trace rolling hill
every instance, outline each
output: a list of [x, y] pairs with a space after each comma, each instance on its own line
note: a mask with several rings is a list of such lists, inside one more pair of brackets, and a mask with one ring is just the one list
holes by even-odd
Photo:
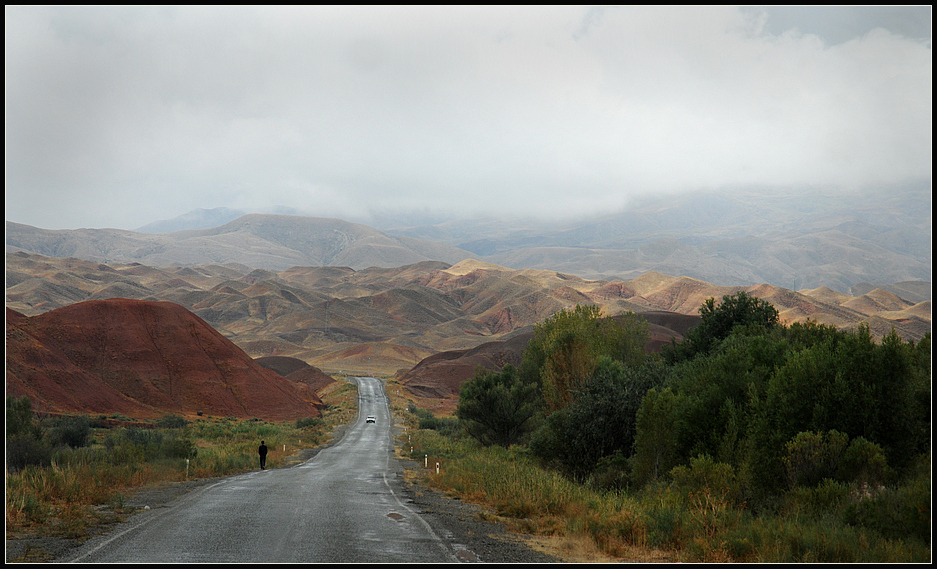
[[176, 303], [143, 300], [113, 299], [83, 301], [30, 317], [7, 308], [6, 393], [14, 397], [29, 396], [37, 408], [45, 412], [118, 413], [137, 418], [150, 418], [172, 413], [187, 415], [200, 414], [281, 420], [321, 416], [322, 403], [313, 390], [299, 389], [291, 381], [261, 366], [204, 321]]
[[[532, 327], [527, 327], [510, 335], [504, 340], [488, 342], [471, 349], [442, 352], [424, 359], [408, 371], [398, 374], [398, 379], [412, 393], [424, 398], [457, 398], [461, 384], [474, 376], [476, 369], [480, 367], [494, 371], [499, 371], [509, 364], [518, 368], [522, 361], [523, 352], [533, 336]], [[669, 344], [671, 340], [682, 341], [687, 331], [701, 321], [699, 316], [662, 311], [649, 311], [641, 314], [650, 323], [649, 340], [646, 346], [647, 352], [659, 352], [664, 344]]]
[[703, 301], [744, 290], [773, 303], [786, 323], [809, 319], [847, 329], [866, 323], [878, 338], [895, 328], [903, 338], [917, 340], [930, 330], [930, 299], [905, 299], [893, 291], [912, 288], [921, 296], [930, 290], [918, 282], [876, 287], [855, 297], [823, 287], [796, 291], [765, 284], [744, 287], [718, 286], [696, 279], [650, 272], [630, 280], [611, 281], [586, 279], [570, 274], [544, 270], [514, 270], [470, 258], [453, 265], [432, 260], [393, 268], [294, 267], [278, 272], [229, 263], [155, 268], [137, 263], [120, 264], [48, 257], [20, 252], [6, 255], [7, 307], [30, 317], [82, 301], [109, 298], [175, 302], [195, 314], [252, 357], [283, 356], [299, 359], [326, 372], [397, 374], [409, 371], [426, 358], [443, 352], [473, 350], [486, 343], [507, 340], [559, 310], [580, 303], [599, 305], [608, 316], [627, 311], [647, 314], [661, 312], [694, 317]]

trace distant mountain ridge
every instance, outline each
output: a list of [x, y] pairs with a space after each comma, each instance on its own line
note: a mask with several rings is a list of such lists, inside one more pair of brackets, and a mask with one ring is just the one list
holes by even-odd
[[427, 226], [384, 228], [388, 233], [435, 240], [466, 249], [483, 260], [510, 268], [556, 270], [591, 279], [628, 280], [650, 271], [690, 277], [731, 287], [767, 283], [794, 290], [824, 286], [847, 294], [851, 286], [864, 282], [931, 281], [932, 256], [931, 187], [927, 185], [901, 192], [827, 193], [810, 189], [784, 193], [761, 191], [696, 193], [638, 200], [622, 212], [574, 222], [543, 226], [487, 220], [452, 220]]
[[271, 214], [250, 214], [230, 219], [241, 212], [226, 208], [196, 210], [173, 219], [154, 222], [135, 232], [111, 229], [48, 230], [7, 222], [7, 252], [23, 251], [58, 257], [73, 257], [105, 262], [135, 262], [155, 266], [237, 263], [255, 268], [278, 271], [294, 266], [347, 266], [357, 270], [373, 266], [388, 268], [432, 260], [453, 264], [470, 257], [508, 268], [552, 270], [597, 280], [630, 280], [651, 271], [685, 276], [725, 286], [748, 286], [764, 283], [795, 290], [825, 287], [845, 294], [861, 283], [931, 282], [931, 190], [928, 186], [895, 193], [826, 194], [814, 191], [689, 194], [634, 202], [626, 211], [575, 222], [546, 224], [498, 219], [455, 219], [429, 224], [400, 225], [401, 216], [384, 216], [382, 229], [335, 219]]
[[364, 225], [351, 223], [336, 219], [266, 214], [248, 214], [217, 227], [153, 234], [112, 229], [47, 230], [6, 221], [6, 253], [21, 251], [55, 257], [72, 257], [100, 262], [139, 263], [154, 266], [187, 266], [215, 263], [237, 263], [266, 270], [282, 270], [295, 266], [347, 266], [357, 270], [372, 266], [393, 267], [429, 260], [457, 262], [469, 256], [468, 252], [443, 244], [404, 236], [393, 237]]
[[168, 233], [185, 230], [210, 229], [228, 223], [248, 213], [244, 211], [223, 207], [208, 209], [197, 209], [171, 219], [152, 222], [136, 229], [135, 232], [142, 233]]

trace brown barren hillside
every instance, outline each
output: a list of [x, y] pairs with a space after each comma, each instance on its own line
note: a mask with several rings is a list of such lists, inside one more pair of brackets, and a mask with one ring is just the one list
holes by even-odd
[[120, 412], [132, 417], [153, 417], [168, 413], [217, 415], [281, 420], [320, 415], [321, 401], [312, 393], [300, 391], [289, 381], [254, 362], [244, 352], [191, 312], [174, 303], [121, 299], [80, 302], [32, 317], [7, 310], [7, 394], [15, 396], [29, 396], [39, 408], [49, 411], [100, 413]]
[[[860, 297], [818, 288], [795, 291], [773, 285], [717, 286], [698, 279], [648, 272], [631, 280], [591, 280], [553, 270], [514, 270], [469, 258], [453, 265], [430, 260], [394, 268], [295, 267], [278, 272], [233, 263], [154, 268], [138, 264], [106, 264], [16, 252], [7, 254], [7, 307], [31, 317], [90, 298], [128, 297], [177, 303], [197, 315], [252, 357], [285, 356], [296, 358], [329, 373], [394, 375], [400, 369], [409, 370], [424, 359], [439, 352], [471, 350], [483, 344], [507, 339], [562, 309], [581, 304], [598, 305], [605, 315], [662, 311], [696, 317], [702, 302], [742, 290], [773, 303], [785, 324], [809, 319], [849, 330], [866, 323], [878, 339], [894, 328], [902, 338], [917, 341], [930, 330], [929, 284], [916, 281], [864, 287]], [[915, 299], [902, 297], [902, 291], [912, 291]]]
[[335, 379], [323, 372], [318, 368], [311, 366], [305, 362], [296, 358], [281, 356], [270, 356], [256, 359], [255, 361], [262, 366], [275, 372], [294, 383], [316, 392], [335, 382]]
[[893, 293], [877, 288], [858, 297], [842, 303], [843, 306], [850, 308], [868, 316], [872, 316], [884, 312], [892, 312], [904, 310], [911, 307], [914, 303], [902, 299]]
[[494, 371], [499, 371], [509, 364], [518, 367], [521, 362], [523, 351], [532, 337], [532, 331], [526, 331], [507, 340], [488, 342], [472, 349], [442, 352], [424, 359], [410, 370], [398, 375], [398, 380], [411, 392], [423, 398], [448, 398], [457, 397], [462, 383], [474, 376], [476, 369], [481, 368]]
[[[450, 398], [457, 397], [462, 383], [474, 376], [477, 368], [483, 368], [492, 371], [500, 371], [506, 365], [520, 366], [524, 350], [533, 336], [533, 330], [525, 330], [505, 340], [485, 343], [473, 349], [442, 352], [426, 358], [408, 371], [398, 375], [399, 381], [416, 396], [427, 398]], [[649, 324], [649, 337], [645, 348], [649, 352], [659, 352], [664, 344], [669, 344], [672, 340], [681, 342], [688, 330], [700, 322], [700, 317], [663, 311], [651, 311], [641, 314]]]

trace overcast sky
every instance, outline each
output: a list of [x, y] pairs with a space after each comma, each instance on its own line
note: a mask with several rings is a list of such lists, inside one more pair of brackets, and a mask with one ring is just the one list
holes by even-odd
[[107, 227], [131, 229], [200, 208], [228, 207], [260, 212], [284, 205], [312, 215], [362, 220], [373, 212], [418, 210], [432, 213], [532, 215], [550, 218], [618, 211], [636, 197], [711, 189], [812, 187], [838, 191], [903, 187], [932, 181], [932, 77], [931, 8], [540, 7], [472, 8], [111, 8], [7, 6], [5, 10], [6, 219], [48, 229]]

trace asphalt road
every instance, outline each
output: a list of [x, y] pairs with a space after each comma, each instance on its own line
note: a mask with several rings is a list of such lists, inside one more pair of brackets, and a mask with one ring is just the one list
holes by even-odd
[[[227, 478], [191, 492], [173, 501], [169, 507], [139, 513], [115, 530], [87, 541], [65, 562], [132, 562], [136, 563], [225, 562], [386, 562], [434, 563], [460, 561], [451, 544], [442, 539], [431, 526], [407, 505], [402, 493], [401, 470], [394, 459], [390, 412], [381, 381], [374, 378], [356, 378], [359, 389], [359, 411], [357, 419], [337, 444], [321, 451], [313, 459], [293, 468], [265, 470]], [[376, 423], [365, 423], [368, 415], [376, 416]]]

